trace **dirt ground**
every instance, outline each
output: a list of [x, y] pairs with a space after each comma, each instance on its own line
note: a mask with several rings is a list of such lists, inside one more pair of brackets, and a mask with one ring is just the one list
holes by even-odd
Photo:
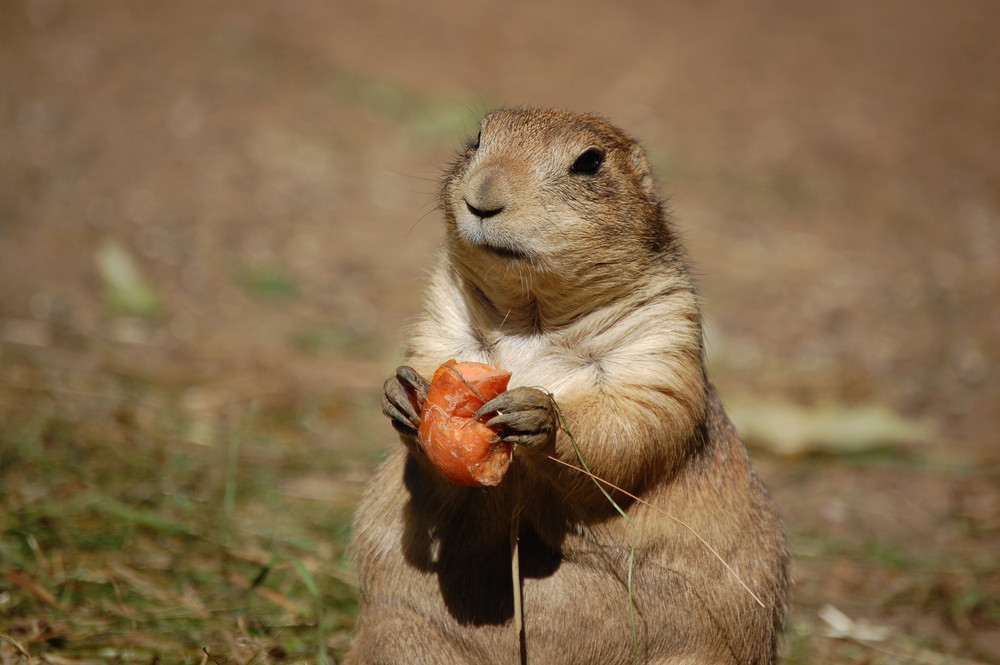
[[[168, 421], [178, 428], [168, 446], [210, 450], [225, 446], [214, 428], [254, 413], [253, 430], [288, 448], [246, 451], [247, 473], [299, 454], [282, 479], [289, 494], [347, 511], [381, 453], [395, 442], [376, 405], [382, 381], [399, 358], [403, 327], [418, 311], [424, 274], [441, 238], [435, 195], [437, 174], [486, 109], [496, 105], [552, 106], [603, 113], [645, 142], [697, 268], [709, 331], [711, 373], [725, 401], [758, 417], [776, 405], [808, 420], [830, 409], [847, 419], [867, 408], [888, 419], [850, 448], [834, 428], [800, 440], [794, 454], [774, 450], [783, 423], [763, 418], [753, 454], [788, 523], [797, 579], [784, 654], [787, 662], [1000, 663], [1000, 61], [1000, 6], [993, 2], [643, 2], [390, 2], [69, 2], [62, 0], [0, 0], [0, 417], [6, 447], [43, 418], [98, 432], [101, 421], [128, 446]], [[78, 496], [76, 485], [29, 474], [76, 468], [53, 447], [27, 471], [26, 452], [0, 454], [0, 605], [0, 662], [78, 662], [119, 639], [73, 627], [77, 598], [59, 578], [59, 539], [36, 539], [23, 508], [42, 496]], [[276, 523], [284, 509], [263, 499], [251, 507], [233, 500], [225, 508]], [[314, 576], [338, 577], [348, 563], [318, 556], [306, 566]], [[335, 657], [350, 637], [349, 612], [331, 646]], [[827, 605], [853, 620], [836, 636]], [[217, 662], [251, 662], [249, 655], [231, 646]], [[176, 660], [154, 649], [136, 661]], [[257, 657], [280, 663], [292, 648]], [[86, 468], [100, 475], [100, 460], [86, 455]], [[80, 487], [99, 488], [101, 481], [81, 476]], [[182, 662], [205, 662], [196, 648]]]

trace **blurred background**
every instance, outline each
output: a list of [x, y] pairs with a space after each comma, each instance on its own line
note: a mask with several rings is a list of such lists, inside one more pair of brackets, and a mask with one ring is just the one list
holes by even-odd
[[298, 663], [340, 659], [349, 643], [356, 615], [355, 581], [345, 552], [352, 510], [370, 473], [397, 439], [378, 411], [382, 381], [400, 360], [405, 325], [417, 315], [426, 272], [442, 236], [435, 195], [439, 172], [488, 108], [498, 105], [552, 106], [603, 114], [644, 142], [696, 266], [708, 327], [710, 370], [787, 522], [797, 579], [783, 652], [786, 663], [1000, 663], [1000, 15], [1000, 4], [984, 1], [677, 2], [456, 2], [327, 1], [265, 2], [0, 0], [0, 663]]

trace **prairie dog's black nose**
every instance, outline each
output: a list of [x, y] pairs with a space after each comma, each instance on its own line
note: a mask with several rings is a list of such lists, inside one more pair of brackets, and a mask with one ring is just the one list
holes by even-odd
[[501, 213], [510, 203], [512, 189], [506, 169], [498, 164], [490, 164], [478, 169], [470, 178], [465, 188], [464, 197], [467, 208], [472, 214], [481, 219], [487, 219]]
[[502, 206], [497, 208], [486, 210], [478, 208], [467, 200], [466, 201], [467, 209], [474, 215], [482, 219], [486, 219], [494, 216], [502, 212], [504, 208]]

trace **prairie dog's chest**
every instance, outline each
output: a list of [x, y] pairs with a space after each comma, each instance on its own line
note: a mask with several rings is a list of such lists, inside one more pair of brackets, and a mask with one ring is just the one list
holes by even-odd
[[595, 351], [586, 343], [573, 343], [561, 336], [530, 335], [526, 336], [498, 336], [494, 341], [487, 361], [512, 372], [510, 387], [526, 386], [544, 388], [557, 394], [571, 385], [581, 382], [594, 382], [598, 365], [595, 361]]

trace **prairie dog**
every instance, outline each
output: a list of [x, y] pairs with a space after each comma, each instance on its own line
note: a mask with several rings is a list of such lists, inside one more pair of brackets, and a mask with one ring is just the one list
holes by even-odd
[[[361, 616], [348, 664], [401, 663], [634, 663], [773, 663], [785, 609], [787, 553], [781, 523], [706, 375], [699, 308], [682, 247], [657, 197], [645, 152], [635, 140], [600, 117], [534, 109], [502, 109], [487, 114], [479, 132], [446, 172], [440, 191], [447, 245], [430, 281], [423, 315], [412, 330], [404, 366], [385, 382], [384, 409], [403, 442], [377, 473], [357, 511], [352, 547], [359, 575]], [[497, 488], [458, 487], [443, 479], [424, 457], [415, 434], [429, 376], [448, 358], [489, 363], [513, 372], [509, 389], [478, 413], [515, 447], [514, 465]], [[525, 643], [515, 630], [510, 525], [517, 510]], [[642, 503], [610, 491], [629, 518], [622, 517], [590, 478], [551, 459], [581, 466], [573, 441], [592, 473], [643, 499]], [[634, 545], [629, 601], [629, 552]]]

